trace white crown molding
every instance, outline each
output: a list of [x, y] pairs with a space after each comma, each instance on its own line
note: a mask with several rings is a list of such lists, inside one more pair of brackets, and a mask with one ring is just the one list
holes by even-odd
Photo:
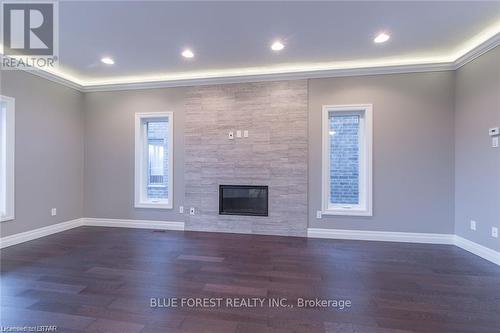
[[500, 33], [497, 34], [460, 56], [455, 61], [435, 63], [396, 65], [383, 65], [370, 67], [337, 69], [319, 69], [309, 70], [305, 69], [298, 71], [275, 73], [270, 73], [243, 75], [227, 75], [221, 74], [220, 76], [153, 81], [135, 82], [94, 84], [81, 82], [76, 82], [62, 76], [41, 70], [25, 70], [26, 72], [49, 80], [77, 90], [81, 92], [95, 92], [163, 88], [194, 86], [205, 85], [238, 83], [271, 81], [341, 77], [375, 75], [408, 73], [423, 72], [446, 71], [452, 71], [457, 69], [487, 52], [500, 45]]
[[500, 266], [500, 252], [493, 250], [481, 245], [466, 239], [455, 234], [455, 245], [482, 258], [494, 263]]
[[3, 248], [18, 244], [50, 235], [78, 227], [83, 225], [83, 219], [76, 219], [70, 221], [59, 223], [36, 229], [0, 238], [0, 248]]
[[184, 222], [155, 221], [153, 220], [141, 220], [119, 219], [88, 218], [83, 218], [83, 225], [86, 226], [114, 227], [127, 228], [153, 229], [158, 230], [169, 230], [184, 231]]
[[334, 229], [308, 228], [307, 234], [309, 238], [341, 239], [350, 240], [380, 241], [397, 242], [421, 243], [436, 244], [441, 244], [454, 245], [454, 234], [417, 233], [397, 232], [374, 231], [356, 230]]
[[22, 71], [48, 80], [62, 85], [76, 90], [82, 92], [84, 92], [85, 88], [81, 85], [70, 80], [64, 78], [55, 74], [39, 69], [22, 69]]
[[484, 54], [491, 50], [500, 45], [500, 33], [494, 36], [458, 58], [454, 62], [454, 68], [455, 70], [463, 66]]
[[202, 78], [175, 80], [148, 82], [126, 83], [95, 85], [89, 85], [83, 86], [82, 92], [94, 92], [127, 90], [148, 89], [179, 87], [207, 85], [274, 81], [340, 77], [374, 75], [441, 71], [451, 71], [455, 68], [453, 63], [440, 63], [438, 64], [425, 64], [390, 66], [371, 67], [347, 69], [318, 70], [284, 73], [260, 74], [206, 78]]

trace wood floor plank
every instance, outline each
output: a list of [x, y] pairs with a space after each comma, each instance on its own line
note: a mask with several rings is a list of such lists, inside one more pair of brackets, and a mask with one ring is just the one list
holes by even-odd
[[204, 290], [216, 293], [235, 295], [243, 295], [250, 296], [265, 297], [267, 294], [267, 289], [263, 288], [259, 288], [243, 286], [232, 285], [218, 284], [210, 283], [205, 285]]
[[221, 262], [225, 259], [223, 257], [211, 256], [191, 255], [179, 255], [177, 258], [180, 260], [189, 260], [207, 262]]
[[102, 319], [98, 319], [89, 326], [85, 331], [91, 333], [139, 333], [144, 327], [144, 325], [126, 322], [122, 322], [113, 320]]
[[70, 315], [63, 313], [31, 310], [6, 307], [2, 307], [1, 312], [1, 326], [6, 327], [42, 326], [57, 326], [59, 331], [63, 332], [67, 329], [72, 330], [83, 330], [96, 320], [89, 317], [73, 315]]

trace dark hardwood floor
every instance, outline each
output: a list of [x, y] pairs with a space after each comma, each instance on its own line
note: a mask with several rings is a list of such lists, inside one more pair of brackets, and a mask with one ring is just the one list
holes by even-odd
[[[500, 332], [500, 267], [453, 246], [419, 244], [326, 240], [265, 236], [188, 232], [161, 232], [149, 230], [92, 227], [81, 227], [1, 250], [1, 326], [57, 325], [57, 332], [242, 332], [463, 332]], [[164, 308], [150, 308], [151, 298], [173, 298], [217, 298], [272, 299], [287, 298], [287, 308], [264, 307]], [[298, 298], [349, 300], [353, 303], [350, 308], [298, 308], [296, 302]]]

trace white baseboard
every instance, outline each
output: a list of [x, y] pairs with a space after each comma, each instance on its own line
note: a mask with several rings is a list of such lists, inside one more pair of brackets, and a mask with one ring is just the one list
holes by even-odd
[[454, 245], [496, 264], [500, 266], [500, 252], [488, 248], [461, 237], [454, 234], [413, 233], [399, 232], [365, 231], [356, 230], [334, 229], [308, 228], [308, 237], [313, 238], [338, 239], [354, 240], [377, 241], [400, 242], [439, 244]]
[[393, 242], [427, 243], [432, 244], [447, 244], [451, 245], [454, 244], [454, 234], [415, 233], [397, 232], [368, 231], [358, 230], [332, 229], [308, 228], [308, 237], [313, 238], [341, 239], [352, 240], [384, 241]]
[[129, 228], [155, 229], [164, 230], [171, 230], [184, 231], [184, 222], [171, 222], [165, 221], [143, 220], [117, 219], [90, 218], [83, 218], [83, 225], [88, 226], [116, 227]]
[[455, 245], [482, 258], [483, 258], [500, 266], [500, 252], [493, 250], [459, 236], [455, 234]]
[[73, 220], [52, 225], [0, 238], [0, 249], [32, 240], [67, 230], [81, 226], [94, 226], [117, 227], [151, 229], [170, 230], [184, 230], [184, 222], [178, 222], [155, 221], [145, 220], [133, 220], [111, 219], [83, 218]]
[[0, 248], [3, 248], [18, 244], [39, 238], [81, 226], [83, 225], [83, 219], [76, 219], [70, 221], [59, 223], [36, 229], [0, 238]]

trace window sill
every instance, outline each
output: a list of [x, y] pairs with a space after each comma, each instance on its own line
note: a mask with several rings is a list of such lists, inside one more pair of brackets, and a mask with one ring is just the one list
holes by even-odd
[[16, 218], [13, 216], [5, 216], [0, 218], [0, 222], [4, 222], [13, 220]]
[[322, 210], [322, 215], [344, 216], [363, 216], [367, 217], [374, 216], [372, 212], [367, 210], [349, 209], [332, 209], [328, 210]]
[[172, 209], [173, 207], [172, 203], [159, 203], [147, 202], [143, 202], [141, 203], [136, 203], [134, 207], [137, 208], [160, 209]]

